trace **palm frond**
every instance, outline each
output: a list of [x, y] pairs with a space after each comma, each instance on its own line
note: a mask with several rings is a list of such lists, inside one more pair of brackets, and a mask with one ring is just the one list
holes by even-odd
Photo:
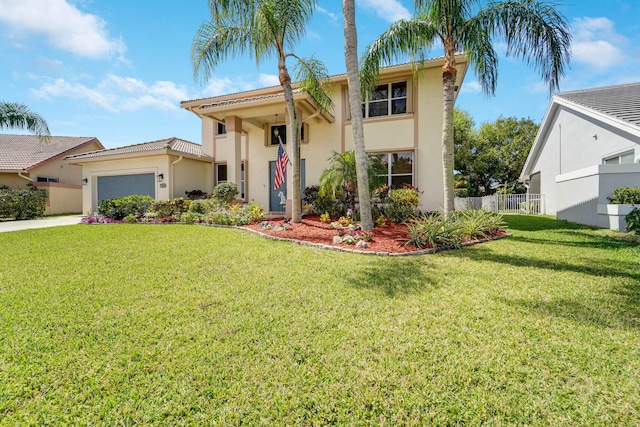
[[396, 22], [385, 32], [367, 47], [361, 61], [361, 89], [364, 99], [377, 84], [380, 66], [391, 64], [399, 59], [408, 57], [414, 59], [431, 46], [439, 37], [439, 32], [436, 26], [429, 20], [422, 17], [408, 21], [402, 20]]
[[0, 129], [24, 129], [36, 135], [42, 140], [48, 142], [50, 139], [50, 132], [46, 121], [38, 114], [31, 111], [25, 104], [0, 101]]
[[295, 57], [299, 60], [294, 69], [296, 79], [299, 83], [301, 88], [312, 97], [320, 110], [331, 113], [333, 110], [333, 102], [331, 96], [333, 93], [333, 88], [330, 83], [327, 69], [323, 62], [313, 56], [305, 59]]
[[565, 17], [557, 11], [554, 4], [532, 0], [507, 0], [509, 1], [492, 2], [482, 9], [474, 19], [478, 20], [479, 24], [492, 34], [503, 37], [507, 44], [507, 56], [514, 56], [519, 58], [539, 72], [552, 93], [559, 89], [559, 81], [565, 74], [565, 67], [569, 65], [570, 59], [571, 35]]

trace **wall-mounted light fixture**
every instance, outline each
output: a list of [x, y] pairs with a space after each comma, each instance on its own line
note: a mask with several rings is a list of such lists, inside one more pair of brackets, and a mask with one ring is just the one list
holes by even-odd
[[157, 175], [157, 180], [158, 182], [162, 182], [164, 178], [164, 175], [161, 173]]
[[598, 136], [596, 132], [594, 135], [593, 133], [593, 137], [596, 141], [598, 138]]
[[87, 178], [83, 178], [81, 181], [82, 186], [83, 185], [87, 185], [88, 184], [88, 180]]

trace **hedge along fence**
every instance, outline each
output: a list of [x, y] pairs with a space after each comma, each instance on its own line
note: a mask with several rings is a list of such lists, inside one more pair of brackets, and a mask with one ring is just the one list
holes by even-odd
[[42, 216], [44, 214], [49, 193], [45, 190], [41, 190], [30, 183], [26, 189], [6, 189], [0, 188], [0, 218], [5, 219], [31, 219]]

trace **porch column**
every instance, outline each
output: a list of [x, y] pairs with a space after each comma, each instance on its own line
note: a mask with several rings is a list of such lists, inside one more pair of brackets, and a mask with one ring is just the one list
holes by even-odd
[[242, 119], [236, 116], [228, 116], [225, 118], [225, 122], [227, 133], [227, 143], [233, 144], [233, 148], [231, 151], [231, 156], [227, 162], [227, 178], [229, 182], [234, 182], [238, 187], [239, 192], [241, 190], [241, 147], [242, 125]]

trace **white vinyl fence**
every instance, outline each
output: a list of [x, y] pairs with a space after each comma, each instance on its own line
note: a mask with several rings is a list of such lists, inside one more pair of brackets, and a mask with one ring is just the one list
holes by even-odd
[[495, 194], [490, 196], [478, 197], [454, 198], [454, 204], [455, 210], [480, 209], [484, 209], [493, 212], [516, 214], [544, 214], [545, 210], [544, 195], [538, 194]]

